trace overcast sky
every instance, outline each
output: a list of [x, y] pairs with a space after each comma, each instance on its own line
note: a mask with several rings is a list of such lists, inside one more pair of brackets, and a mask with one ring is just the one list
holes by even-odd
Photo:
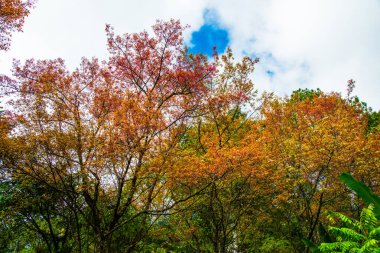
[[186, 31], [186, 43], [190, 46], [192, 51], [208, 53], [212, 45], [217, 45], [219, 52], [230, 46], [236, 56], [248, 55], [261, 57], [253, 78], [257, 88], [261, 91], [266, 90], [273, 91], [279, 95], [289, 94], [299, 88], [320, 88], [325, 91], [336, 91], [345, 93], [347, 80], [352, 79], [356, 80], [356, 88], [354, 93], [376, 110], [380, 110], [380, 0], [236, 0], [232, 1], [222, 0], [142, 0], [138, 1], [124, 0], [39, 0], [26, 21], [23, 33], [14, 34], [11, 49], [7, 52], [0, 52], [0, 74], [9, 74], [13, 58], [24, 60], [29, 58], [48, 59], [60, 57], [65, 59], [68, 67], [73, 70], [78, 64], [82, 56], [89, 57], [95, 56], [101, 59], [107, 59], [106, 42], [104, 29], [106, 22], [114, 26], [117, 33], [136, 32], [149, 29], [156, 19], [167, 20], [171, 18], [180, 19], [183, 24], [188, 24], [192, 27]]

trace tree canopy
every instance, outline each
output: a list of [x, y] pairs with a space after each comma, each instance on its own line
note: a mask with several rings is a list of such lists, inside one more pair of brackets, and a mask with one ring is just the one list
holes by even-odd
[[[236, 61], [230, 48], [222, 55], [216, 54], [210, 59], [201, 54], [189, 54], [183, 44], [183, 26], [176, 20], [155, 22], [152, 33], [146, 32], [117, 35], [110, 25], [106, 26], [109, 60], [102, 62], [95, 58], [83, 60], [75, 71], [68, 71], [63, 59], [45, 60], [28, 60], [24, 63], [16, 63], [13, 70], [14, 77], [3, 78], [1, 83], [2, 95], [10, 97], [7, 108], [0, 116], [0, 243], [2, 252], [259, 252], [303, 252], [308, 250], [303, 243], [304, 239], [316, 243], [323, 241], [323, 225], [328, 219], [327, 212], [343, 212], [354, 220], [361, 213], [371, 211], [337, 179], [344, 172], [350, 172], [375, 191], [379, 192], [380, 146], [378, 112], [373, 112], [357, 99], [319, 90], [297, 90], [288, 98], [265, 93], [260, 97], [251, 78], [258, 60], [246, 57]], [[30, 8], [30, 1], [21, 6]]]

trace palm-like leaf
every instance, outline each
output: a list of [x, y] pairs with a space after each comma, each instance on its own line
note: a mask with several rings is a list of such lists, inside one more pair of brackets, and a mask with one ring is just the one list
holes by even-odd
[[374, 211], [375, 215], [379, 220], [380, 218], [380, 197], [373, 193], [373, 191], [366, 185], [364, 183], [357, 180], [350, 174], [348, 173], [344, 173], [340, 176], [340, 180], [344, 182], [348, 187], [357, 193], [359, 197], [363, 199], [366, 203], [368, 205], [373, 204], [374, 206]]

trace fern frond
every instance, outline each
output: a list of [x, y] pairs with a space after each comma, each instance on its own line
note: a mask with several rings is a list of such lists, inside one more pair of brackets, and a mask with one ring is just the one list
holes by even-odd
[[378, 227], [376, 228], [371, 231], [370, 232], [369, 234], [369, 238], [374, 239], [380, 239], [380, 227]]
[[352, 219], [348, 217], [343, 214], [334, 212], [329, 212], [327, 217], [328, 217], [330, 221], [334, 221], [334, 218], [338, 219], [342, 224], [345, 227], [351, 228], [357, 230], [357, 231], [361, 231], [362, 229], [360, 222], [354, 219]]
[[360, 221], [362, 225], [368, 229], [368, 231], [374, 230], [373, 229], [377, 226], [378, 222], [378, 221], [373, 211], [374, 207], [371, 203], [368, 208], [364, 208], [361, 213], [360, 217]]
[[335, 252], [340, 252], [344, 253], [353, 252], [358, 252], [360, 247], [359, 243], [355, 242], [346, 241], [344, 242], [340, 242], [326, 243], [322, 243], [319, 247], [320, 251], [323, 252], [330, 252], [328, 253]]
[[365, 236], [359, 233], [354, 230], [349, 228], [345, 228], [329, 227], [329, 231], [342, 241], [353, 241], [358, 242], [361, 240], [366, 238]]
[[359, 253], [372, 253], [380, 250], [379, 243], [380, 242], [374, 239], [371, 239], [366, 241], [359, 251]]

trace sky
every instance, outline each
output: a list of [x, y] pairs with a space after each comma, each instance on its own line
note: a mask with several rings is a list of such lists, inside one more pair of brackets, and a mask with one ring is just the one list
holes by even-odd
[[210, 54], [214, 45], [220, 54], [229, 46], [237, 59], [246, 55], [260, 58], [252, 78], [259, 91], [272, 91], [281, 96], [300, 88], [319, 89], [326, 91], [337, 91], [345, 95], [347, 80], [352, 79], [356, 80], [356, 87], [353, 93], [375, 110], [380, 110], [380, 0], [218, 0], [145, 0], [141, 1], [123, 0], [38, 0], [36, 6], [26, 20], [23, 33], [17, 33], [13, 35], [11, 50], [0, 53], [0, 74], [10, 74], [13, 59], [23, 60], [30, 58], [43, 59], [64, 58], [69, 69], [75, 69], [82, 57], [97, 57], [101, 59], [107, 59], [105, 24], [111, 24], [117, 33], [128, 33], [149, 30], [157, 19], [168, 20], [172, 18], [181, 20], [182, 24], [190, 25], [185, 34], [185, 42], [191, 52]]

